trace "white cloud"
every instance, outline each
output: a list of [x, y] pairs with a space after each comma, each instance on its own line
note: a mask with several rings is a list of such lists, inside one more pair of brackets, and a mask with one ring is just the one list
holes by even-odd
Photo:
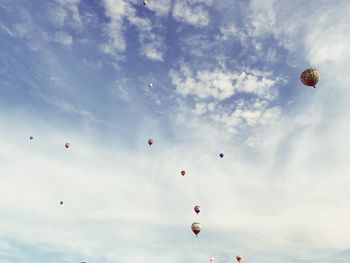
[[156, 15], [160, 16], [164, 16], [168, 15], [171, 9], [171, 0], [159, 0], [153, 1], [155, 0], [151, 1], [150, 1], [147, 7], [149, 10], [154, 11]]
[[189, 66], [189, 65], [182, 63], [179, 71], [171, 70], [170, 75], [171, 79], [177, 90], [181, 95], [185, 96], [192, 95], [201, 99], [213, 98], [219, 100], [224, 100], [229, 98], [239, 92], [244, 93], [253, 94], [265, 99], [271, 100], [275, 99], [278, 94], [277, 90], [272, 88], [282, 79], [280, 78], [273, 78], [270, 72], [263, 72], [256, 70], [247, 70], [240, 73], [239, 72], [216, 69], [211, 71], [209, 70], [204, 70], [193, 72]]
[[69, 34], [63, 31], [57, 31], [59, 32], [55, 32], [54, 39], [54, 41], [63, 45], [65, 45], [69, 46], [73, 44], [73, 37]]
[[204, 5], [194, 5], [192, 4], [202, 3], [206, 1], [197, 1], [181, 0], [177, 0], [174, 5], [173, 10], [173, 17], [179, 21], [194, 26], [200, 27], [204, 27], [209, 25], [211, 19], [210, 18], [209, 12], [202, 6]]
[[54, 24], [59, 27], [69, 26], [77, 28], [81, 28], [82, 26], [82, 20], [80, 15], [79, 8], [80, 0], [55, 0], [54, 3], [56, 4], [49, 4], [48, 9], [49, 7], [49, 17]]
[[108, 36], [108, 40], [107, 43], [103, 43], [100, 47], [103, 52], [112, 55], [118, 55], [126, 50], [126, 40], [123, 32], [126, 26], [125, 22], [128, 21], [129, 23], [137, 28], [139, 34], [140, 46], [140, 54], [151, 60], [163, 61], [163, 51], [164, 49], [162, 37], [152, 32], [154, 26], [149, 18], [141, 18], [136, 15], [136, 11], [129, 2], [120, 0], [105, 0], [106, 15], [111, 19], [106, 28], [106, 32]]

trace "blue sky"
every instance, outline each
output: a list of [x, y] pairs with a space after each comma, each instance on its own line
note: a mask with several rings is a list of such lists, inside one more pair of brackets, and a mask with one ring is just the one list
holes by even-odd
[[[59, 0], [41, 1], [0, 0], [0, 133], [2, 140], [0, 151], [0, 263], [19, 262], [180, 262], [208, 262], [212, 255], [217, 262], [234, 262], [236, 253], [242, 255], [245, 262], [276, 263], [298, 263], [349, 262], [350, 237], [348, 204], [350, 183], [348, 158], [350, 154], [349, 125], [349, 83], [350, 5], [349, 1], [295, 1], [259, 0], [243, 1], [203, 0], [150, 0], [147, 8], [139, 0]], [[299, 81], [300, 72], [309, 67], [319, 68], [321, 79], [316, 90], [303, 86]], [[197, 239], [189, 229], [196, 220], [204, 227]], [[193, 212], [193, 206], [198, 204], [203, 208], [198, 216]], [[153, 138], [154, 144], [149, 148], [147, 138]], [[71, 142], [71, 149], [64, 149], [65, 142]], [[185, 178], [180, 175], [181, 169], [187, 171]], [[220, 151], [226, 155], [222, 160], [218, 156]]]

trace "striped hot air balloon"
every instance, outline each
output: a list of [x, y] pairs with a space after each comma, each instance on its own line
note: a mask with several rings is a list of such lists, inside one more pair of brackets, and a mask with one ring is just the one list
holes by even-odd
[[302, 72], [300, 78], [301, 81], [304, 85], [309, 86], [316, 88], [316, 84], [317, 84], [320, 78], [320, 74], [318, 70], [311, 68], [309, 68]]
[[191, 228], [193, 232], [196, 236], [197, 237], [200, 232], [202, 227], [200, 223], [198, 222], [194, 222], [191, 227]]

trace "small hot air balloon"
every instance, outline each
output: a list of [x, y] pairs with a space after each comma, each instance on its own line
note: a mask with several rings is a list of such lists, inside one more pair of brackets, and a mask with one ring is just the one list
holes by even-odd
[[148, 88], [152, 88], [153, 86], [154, 85], [150, 82], [148, 86], [150, 87]]
[[201, 206], [197, 205], [194, 207], [194, 211], [198, 214], [200, 211], [200, 207]]
[[223, 158], [225, 156], [223, 155], [225, 154], [221, 153], [219, 154], [220, 158]]
[[316, 88], [316, 85], [320, 78], [320, 74], [318, 70], [312, 68], [308, 68], [310, 69], [307, 69], [301, 73], [300, 79], [303, 84], [307, 86], [311, 86], [315, 88]]
[[63, 201], [60, 201], [60, 205], [63, 205]]
[[149, 145], [151, 146], [153, 143], [153, 139], [149, 139], [148, 142]]
[[148, 0], [143, 0], [143, 4], [145, 7], [148, 3]]
[[215, 261], [214, 257], [210, 257], [210, 259], [209, 259], [211, 263], [213, 263]]
[[30, 136], [29, 139], [32, 140], [33, 140], [33, 136]]
[[191, 228], [193, 232], [196, 236], [197, 237], [200, 232], [202, 227], [200, 223], [198, 222], [194, 222], [191, 227]]
[[241, 262], [242, 258], [241, 256], [237, 255], [236, 258], [237, 261], [240, 262]]
[[182, 170], [184, 171], [181, 171], [181, 175], [184, 176], [185, 176], [186, 172], [187, 171]]
[[70, 143], [65, 143], [65, 148], [69, 149], [68, 148], [70, 147]]

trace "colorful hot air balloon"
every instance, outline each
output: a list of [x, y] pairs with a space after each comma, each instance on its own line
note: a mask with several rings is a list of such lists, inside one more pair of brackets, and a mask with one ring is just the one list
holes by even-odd
[[210, 257], [210, 262], [213, 263], [215, 261], [214, 257]]
[[303, 84], [307, 86], [311, 86], [315, 88], [316, 88], [316, 85], [320, 78], [320, 74], [318, 70], [311, 68], [309, 68], [302, 72], [300, 79]]
[[182, 170], [184, 171], [181, 171], [181, 175], [184, 176], [185, 176], [186, 172], [187, 171]]
[[153, 143], [153, 139], [149, 139], [148, 142], [149, 145], [151, 146]]
[[236, 258], [237, 261], [240, 262], [241, 262], [242, 258], [241, 256], [237, 255]]
[[30, 136], [29, 139], [32, 140], [33, 140], [33, 136]]
[[63, 201], [60, 201], [60, 205], [63, 205]]
[[218, 155], [222, 158], [225, 156], [223, 155], [225, 154], [221, 153]]
[[194, 207], [194, 211], [198, 214], [200, 211], [200, 207], [201, 206], [197, 205]]
[[70, 147], [70, 143], [65, 143], [65, 148], [69, 148]]
[[200, 232], [202, 227], [200, 223], [198, 222], [194, 222], [191, 227], [191, 228], [193, 232], [196, 236], [197, 237]]

